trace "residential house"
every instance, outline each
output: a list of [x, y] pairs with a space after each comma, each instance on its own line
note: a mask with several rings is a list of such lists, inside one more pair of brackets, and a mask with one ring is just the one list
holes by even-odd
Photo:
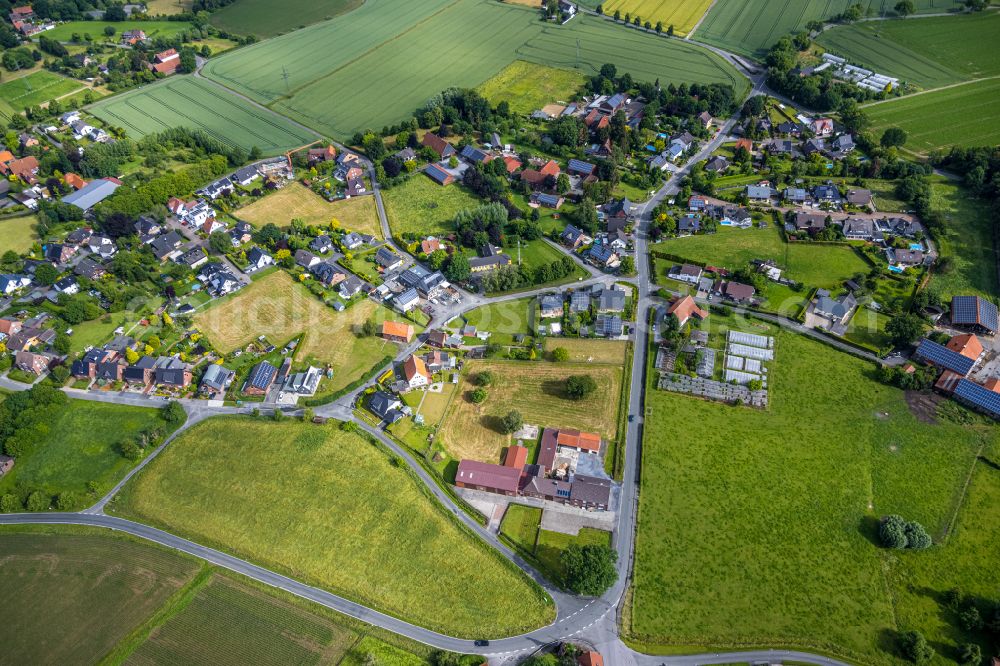
[[510, 258], [507, 254], [499, 253], [494, 253], [486, 256], [470, 258], [469, 260], [470, 268], [472, 273], [479, 273], [488, 272], [508, 265], [512, 262]]
[[229, 233], [233, 247], [238, 247], [244, 244], [248, 243], [252, 240], [253, 228], [250, 224], [242, 221], [238, 221]]
[[844, 221], [842, 228], [844, 236], [848, 239], [853, 240], [859, 240], [872, 241], [876, 236], [875, 225], [873, 221], [868, 219], [850, 218]]
[[333, 247], [331, 238], [325, 234], [321, 234], [311, 241], [309, 245], [311, 250], [317, 253], [324, 254], [330, 251]]
[[120, 41], [122, 45], [133, 46], [138, 43], [146, 41], [147, 37], [144, 31], [140, 30], [127, 30], [122, 33]]
[[814, 135], [822, 137], [830, 136], [834, 130], [834, 124], [831, 118], [821, 118], [811, 121], [810, 129]]
[[23, 275], [5, 274], [0, 276], [0, 294], [5, 295], [11, 294], [30, 285], [31, 279]]
[[247, 266], [243, 269], [245, 273], [249, 274], [263, 269], [274, 264], [273, 257], [258, 247], [253, 247], [247, 254]]
[[845, 198], [848, 204], [859, 207], [867, 207], [871, 205], [872, 201], [872, 194], [871, 190], [860, 188], [849, 188]]
[[262, 361], [251, 369], [242, 392], [247, 395], [265, 395], [268, 391], [275, 380], [278, 372], [277, 368], [267, 361]]
[[733, 281], [723, 281], [719, 280], [714, 286], [714, 292], [719, 296], [737, 303], [748, 303], [753, 300], [755, 293], [754, 287]]
[[564, 204], [565, 200], [562, 196], [544, 193], [534, 192], [530, 198], [530, 202], [533, 204], [542, 206], [548, 208], [558, 210]]
[[405, 313], [415, 307], [419, 304], [419, 296], [416, 289], [411, 288], [404, 291], [393, 298], [393, 304], [400, 312]]
[[460, 154], [462, 158], [471, 163], [476, 164], [483, 164], [487, 163], [493, 159], [493, 155], [483, 150], [467, 144], [462, 150]]
[[580, 289], [573, 292], [570, 296], [570, 313], [577, 313], [589, 311], [591, 304], [591, 293], [586, 290]]
[[621, 317], [616, 314], [599, 314], [596, 319], [594, 327], [595, 334], [604, 337], [618, 337], [622, 335], [623, 325]]
[[261, 174], [255, 166], [249, 165], [242, 168], [233, 173], [230, 177], [230, 181], [243, 187], [246, 187], [255, 181], [261, 178]]
[[403, 418], [403, 414], [401, 410], [402, 404], [396, 396], [387, 392], [379, 390], [372, 394], [368, 401], [368, 409], [385, 422], [389, 424], [394, 423]]
[[350, 275], [341, 281], [338, 291], [341, 298], [345, 300], [349, 300], [359, 294], [364, 286], [364, 282], [356, 276]]
[[70, 232], [64, 240], [65, 244], [79, 246], [87, 243], [93, 234], [93, 230], [89, 227], [81, 227]]
[[794, 218], [794, 223], [796, 231], [805, 231], [811, 234], [824, 230], [829, 223], [829, 216], [817, 213], [813, 213], [797, 212]]
[[701, 213], [705, 211], [708, 203], [705, 197], [694, 195], [689, 198], [688, 205], [688, 209], [690, 212]]
[[228, 177], [224, 177], [207, 185], [198, 192], [199, 195], [207, 197], [214, 200], [226, 194], [233, 192], [235, 188], [232, 180]]
[[205, 252], [201, 247], [196, 247], [181, 254], [175, 261], [179, 264], [187, 267], [193, 271], [208, 261], [208, 257]]
[[362, 237], [357, 233], [353, 232], [349, 232], [342, 237], [342, 241], [343, 247], [347, 250], [352, 250], [356, 249], [364, 244]]
[[349, 199], [353, 197], [360, 196], [367, 193], [367, 188], [363, 179], [359, 177], [349, 178], [345, 188], [345, 197]]
[[347, 279], [348, 274], [343, 270], [329, 262], [325, 262], [315, 266], [310, 269], [313, 278], [325, 286], [330, 287], [338, 284]]
[[561, 294], [547, 294], [540, 297], [539, 301], [540, 305], [540, 314], [542, 318], [558, 318], [562, 316], [564, 309], [563, 298]]
[[337, 149], [332, 144], [321, 148], [314, 148], [309, 150], [307, 159], [310, 165], [322, 162], [335, 161], [337, 156]]
[[150, 68], [153, 72], [167, 76], [174, 74], [180, 65], [180, 57], [176, 49], [171, 48], [155, 54], [153, 61], [150, 65]]
[[27, 351], [17, 351], [15, 355], [14, 362], [15, 367], [21, 371], [40, 376], [47, 371], [52, 360], [49, 356], [42, 354], [34, 353]]
[[[632, 202], [627, 198], [623, 198], [618, 200], [613, 200], [600, 207], [600, 212], [603, 214], [605, 221], [616, 220], [620, 220], [623, 226], [619, 228], [624, 228], [624, 224], [631, 216]], [[612, 231], [609, 227], [608, 231]]]
[[700, 308], [690, 295], [676, 298], [666, 311], [666, 316], [672, 316], [676, 318], [680, 327], [683, 327], [692, 316], [699, 320], [703, 320], [710, 316], [708, 312]]
[[431, 382], [431, 376], [423, 359], [412, 353], [402, 364], [402, 370], [404, 378], [409, 388], [412, 389], [428, 386]]
[[202, 377], [200, 385], [200, 392], [209, 394], [214, 393], [223, 394], [235, 378], [235, 372], [218, 364], [212, 364], [207, 367]]
[[689, 264], [676, 265], [671, 268], [668, 273], [668, 277], [672, 279], [696, 285], [702, 277], [703, 272], [701, 268], [695, 265]]
[[621, 263], [621, 259], [617, 252], [609, 244], [599, 243], [594, 243], [587, 251], [587, 257], [590, 262], [600, 267], [607, 269], [615, 269], [619, 267]]
[[418, 264], [400, 274], [399, 278], [400, 282], [407, 286], [415, 289], [425, 296], [429, 296], [433, 293], [446, 282], [443, 274], [439, 271], [432, 272]]
[[618, 313], [624, 311], [626, 302], [626, 294], [625, 290], [616, 286], [609, 288], [604, 288], [599, 294], [596, 299], [596, 311], [599, 313]]
[[916, 266], [920, 265], [924, 262], [925, 256], [922, 250], [904, 249], [899, 249], [889, 248], [887, 251], [889, 262], [898, 266], [907, 267]]
[[719, 174], [725, 173], [729, 169], [730, 165], [728, 159], [724, 156], [714, 156], [706, 164], [704, 168], [707, 172]]
[[826, 204], [830, 206], [840, 206], [843, 200], [837, 186], [830, 184], [822, 184], [813, 188], [812, 194], [814, 201], [818, 204]]
[[429, 255], [436, 251], [442, 249], [441, 242], [437, 239], [430, 237], [421, 241], [421, 252], [426, 255]]
[[87, 186], [87, 182], [77, 174], [71, 172], [64, 175], [64, 182], [75, 190], [79, 190]]
[[706, 129], [710, 128], [713, 121], [712, 115], [708, 111], [704, 111], [698, 115], [698, 120], [702, 126]]
[[408, 343], [413, 337], [414, 331], [411, 325], [399, 322], [385, 321], [382, 326], [381, 337], [392, 342], [403, 343]]
[[442, 160], [447, 159], [457, 154], [455, 148], [449, 143], [435, 133], [428, 132], [421, 140], [421, 144], [432, 149], [438, 156]]
[[748, 200], [752, 202], [763, 203], [769, 203], [771, 199], [777, 195], [777, 193], [774, 189], [767, 185], [746, 185], [746, 195]]
[[79, 285], [75, 277], [71, 276], [67, 276], [55, 282], [52, 287], [55, 292], [69, 296], [74, 295], [79, 293]]
[[593, 239], [582, 230], [571, 224], [567, 224], [560, 236], [561, 242], [572, 249], [575, 249], [593, 242]]
[[48, 244], [43, 247], [46, 260], [57, 266], [68, 262], [76, 253], [78, 248], [75, 246], [59, 244]]
[[456, 359], [454, 355], [441, 351], [433, 351], [425, 354], [424, 359], [428, 370], [432, 373], [440, 372], [444, 370], [453, 369], [456, 365]]
[[742, 207], [730, 205], [715, 205], [709, 207], [707, 212], [711, 218], [717, 221], [723, 226], [732, 226], [742, 228], [748, 228], [752, 226], [752, 217], [749, 211]]
[[[92, 280], [96, 280], [108, 273], [105, 267], [90, 257], [86, 257], [78, 263], [73, 270], [74, 274]], [[0, 286], [2, 286], [2, 277], [0, 277]]]
[[385, 247], [380, 247], [376, 253], [375, 259], [375, 263], [386, 272], [394, 270], [398, 268], [402, 265], [403, 261], [401, 257]]
[[857, 305], [857, 300], [850, 292], [835, 299], [827, 294], [825, 295], [820, 295], [816, 300], [813, 310], [814, 314], [829, 319], [835, 326], [839, 325], [846, 326]]
[[18, 333], [22, 328], [22, 323], [20, 320], [10, 317], [0, 318], [0, 337], [5, 339]]
[[853, 136], [850, 134], [845, 133], [840, 135], [831, 141], [832, 156], [841, 157], [845, 156], [854, 150], [856, 145]]
[[822, 154], [827, 152], [827, 147], [824, 139], [814, 137], [809, 139], [802, 144], [802, 152], [805, 157], [810, 157], [814, 154]]
[[295, 264], [307, 270], [316, 265], [322, 263], [322, 259], [313, 254], [307, 250], [297, 250], [294, 255], [294, 260]]
[[697, 233], [701, 230], [701, 220], [699, 215], [689, 213], [682, 216], [677, 222], [677, 229], [678, 235], [691, 235]]
[[596, 165], [576, 159], [569, 159], [567, 170], [569, 174], [584, 177], [593, 176], [596, 170]]
[[117, 246], [114, 241], [107, 237], [95, 235], [88, 240], [88, 247], [91, 253], [98, 255], [102, 259], [107, 259], [113, 256], [117, 253]]
[[787, 187], [784, 192], [784, 199], [788, 202], [794, 205], [804, 205], [811, 200], [807, 189], [794, 187]]

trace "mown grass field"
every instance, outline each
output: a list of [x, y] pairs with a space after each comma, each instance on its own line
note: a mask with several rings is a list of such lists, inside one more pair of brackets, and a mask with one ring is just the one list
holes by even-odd
[[95, 530], [54, 533], [22, 527], [0, 527], [0, 552], [4, 553], [0, 576], [4, 591], [4, 603], [0, 605], [0, 622], [4, 628], [3, 662], [11, 664], [98, 663], [116, 644], [150, 616], [194, 576], [199, 567], [197, 562], [168, 551], [120, 538], [110, 538]]
[[1000, 74], [1000, 54], [995, 47], [995, 40], [1000, 31], [1000, 15], [992, 11], [969, 15], [950, 17], [931, 17], [914, 20], [858, 23], [848, 26], [841, 26], [825, 31], [817, 41], [828, 50], [849, 60], [924, 88], [934, 88], [965, 80]]
[[[409, 621], [456, 636], [487, 636], [510, 635], [546, 624], [555, 614], [550, 600], [527, 577], [477, 538], [470, 536], [444, 508], [433, 501], [403, 465], [355, 433], [298, 422], [277, 423], [241, 418], [207, 420], [188, 431], [138, 475], [114, 502], [114, 512], [146, 521], [219, 547]], [[277, 459], [281, 462], [281, 472], [266, 473]]]
[[582, 87], [586, 78], [578, 71], [545, 66], [520, 60], [516, 60], [498, 73], [477, 86], [478, 91], [494, 106], [505, 100], [515, 113], [529, 114], [547, 104], [567, 100]]
[[571, 545], [610, 545], [611, 533], [591, 528], [582, 528], [576, 536], [540, 529], [542, 509], [518, 504], [510, 504], [505, 512], [501, 526], [501, 534], [507, 538], [538, 567], [539, 571], [555, 584], [561, 586], [565, 585], [565, 570], [560, 560], [563, 552]]
[[241, 35], [254, 35], [261, 38], [268, 38], [318, 22], [327, 20], [355, 9], [362, 4], [362, 0], [292, 0], [288, 2], [276, 3], [266, 0], [239, 0], [212, 13], [209, 22], [213, 25], [226, 31]]
[[337, 390], [357, 379], [371, 368], [382, 357], [396, 348], [379, 337], [360, 338], [353, 331], [370, 318], [378, 323], [395, 317], [391, 312], [369, 300], [362, 301], [341, 312], [334, 311], [284, 272], [278, 271], [253, 282], [231, 298], [199, 311], [194, 320], [195, 324], [221, 352], [227, 353], [244, 346], [262, 334], [275, 344], [281, 344], [305, 332], [305, 338], [296, 349], [296, 359], [305, 362], [329, 363], [334, 369], [334, 378], [327, 389]]
[[69, 491], [77, 496], [73, 510], [83, 509], [97, 499], [88, 493], [87, 484], [92, 481], [97, 483], [102, 492], [106, 492], [136, 464], [121, 455], [118, 445], [150, 427], [158, 427], [164, 434], [172, 430], [155, 409], [77, 400], [71, 400], [57, 412], [56, 417], [48, 424], [48, 431], [43, 440], [34, 443], [31, 452], [18, 458], [14, 468], [0, 479], [0, 494], [10, 493], [19, 494], [21, 488], [43, 491], [51, 495]]
[[20, 254], [29, 250], [38, 239], [34, 227], [38, 219], [33, 215], [23, 216], [0, 221], [0, 255], [10, 250]]
[[463, 316], [467, 323], [474, 326], [479, 330], [510, 335], [523, 334], [528, 335], [532, 334], [530, 313], [534, 310], [537, 302], [533, 297], [485, 305], [470, 311]]
[[202, 129], [221, 141], [247, 149], [257, 146], [264, 154], [271, 155], [303, 145], [315, 139], [315, 135], [291, 124], [288, 120], [253, 106], [210, 82], [188, 76], [176, 76], [99, 102], [91, 110], [97, 117], [114, 126], [120, 126], [136, 138], [177, 126]]
[[902, 127], [909, 137], [903, 149], [918, 155], [925, 155], [934, 149], [946, 149], [953, 145], [970, 147], [997, 144], [1000, 140], [1000, 107], [995, 103], [1000, 95], [1000, 77], [997, 77], [868, 105], [863, 106], [872, 123], [872, 129], [877, 133], [889, 127]]
[[19, 78], [12, 79], [0, 84], [0, 111], [9, 116], [11, 112], [23, 112], [26, 107], [42, 104], [57, 98], [62, 97], [86, 87], [82, 82], [64, 77], [46, 70], [42, 70]]
[[391, 230], [394, 236], [401, 236], [405, 234], [416, 234], [421, 236], [446, 234], [454, 231], [453, 219], [460, 210], [481, 205], [482, 201], [460, 186], [454, 185], [443, 188], [423, 174], [414, 174], [401, 185], [383, 191], [383, 199]]
[[129, 21], [119, 22], [91, 21], [71, 21], [60, 24], [51, 30], [41, 33], [50, 39], [63, 42], [70, 42], [74, 33], [81, 35], [89, 34], [95, 42], [105, 41], [104, 29], [109, 26], [115, 29], [115, 34], [111, 39], [115, 42], [120, 41], [122, 33], [131, 30], [143, 30], [149, 38], [171, 38], [192, 28], [192, 23], [181, 21]]
[[288, 226], [292, 220], [299, 219], [309, 225], [327, 227], [333, 219], [338, 219], [342, 228], [373, 235], [380, 238], [382, 236], [375, 205], [374, 198], [370, 196], [356, 197], [335, 202], [329, 202], [300, 183], [294, 182], [234, 212], [235, 216], [257, 227], [270, 223], [283, 227]]
[[[736, 229], [729, 227], [719, 227], [717, 233], [676, 238], [655, 244], [653, 248], [697, 262], [708, 263], [733, 270], [743, 267], [754, 258], [771, 259], [785, 269], [787, 277], [814, 287], [836, 287], [856, 273], [870, 270], [869, 265], [851, 247], [808, 243], [785, 243], [778, 229], [772, 224], [766, 229]], [[660, 264], [669, 265], [670, 261], [657, 259]]]
[[613, 15], [616, 10], [623, 14], [630, 13], [633, 18], [637, 16], [644, 22], [648, 20], [654, 25], [659, 21], [663, 23], [663, 31], [666, 32], [669, 26], [673, 25], [675, 34], [680, 36], [687, 35], [712, 4], [712, 0], [612, 0], [603, 5], [605, 15]]
[[[611, 61], [640, 80], [680, 83], [698, 81], [731, 83], [741, 95], [748, 85], [734, 69], [713, 54], [682, 43], [624, 31], [597, 18], [581, 16], [565, 26], [545, 26], [534, 9], [483, 0], [426, 0], [417, 4], [400, 0], [373, 0], [337, 20], [321, 23], [210, 61], [204, 71], [212, 79], [332, 136], [346, 137], [366, 127], [381, 127], [406, 117], [427, 100], [428, 96], [449, 86], [475, 87], [517, 59], [552, 66], [579, 69], [583, 75], [593, 75], [603, 63]], [[350, 99], [331, 104], [332, 93], [351, 89]], [[489, 24], [490, 30], [469, 29]]]
[[[599, 433], [605, 438], [617, 437], [617, 415], [621, 392], [622, 368], [606, 365], [536, 362], [498, 361], [468, 361], [463, 371], [458, 390], [441, 430], [441, 440], [451, 456], [456, 459], [468, 458], [488, 462], [499, 462], [501, 448], [510, 443], [510, 436], [502, 433], [499, 424], [501, 418], [511, 410], [518, 410], [526, 423], [553, 428], [572, 428]], [[583, 400], [575, 401], [564, 397], [564, 382], [572, 375], [591, 375], [599, 386], [595, 392]], [[490, 370], [499, 378], [497, 384], [488, 388], [488, 397], [482, 404], [474, 405], [468, 396], [475, 387], [474, 380], [478, 372]]]
[[[709, 11], [696, 34], [697, 40], [747, 55], [760, 55], [783, 36], [803, 29], [809, 20], [827, 20], [842, 12], [852, 4], [859, 4], [851, 0], [719, 0]], [[963, 4], [958, 0], [914, 0], [917, 13], [936, 13], [958, 9]], [[862, 0], [860, 3], [869, 16], [894, 16], [894, 0]]]
[[[888, 553], [877, 546], [873, 527], [880, 516], [895, 512], [922, 523], [940, 543], [962, 501], [963, 486], [981, 448], [995, 442], [996, 431], [988, 427], [922, 422], [910, 411], [902, 391], [875, 382], [872, 366], [803, 337], [776, 331], [752, 320], [742, 322], [714, 315], [708, 320], [713, 329], [730, 326], [776, 336], [776, 358], [770, 373], [770, 409], [755, 411], [649, 389], [633, 602], [625, 623], [626, 633], [645, 645], [714, 647], [793, 646], [834, 653], [863, 663], [898, 663], [892, 651], [897, 632], [917, 628], [892, 599], [901, 592], [895, 574], [952, 549], [950, 542], [927, 553]], [[996, 550], [963, 554], [965, 567], [988, 579], [996, 565]], [[947, 589], [947, 582], [927, 576], [910, 588], [916, 594]], [[973, 539], [995, 541], [996, 535], [977, 534]], [[698, 424], [697, 437], [690, 436], [690, 424]]]
[[605, 363], [623, 366], [626, 360], [626, 351], [627, 345], [626, 341], [576, 338], [555, 338], [549, 337], [545, 339], [544, 348], [547, 353], [557, 348], [563, 348], [569, 351], [570, 362], [597, 363]]
[[996, 250], [993, 241], [993, 232], [988, 205], [957, 184], [942, 177], [933, 177], [931, 184], [931, 205], [933, 209], [943, 211], [947, 223], [943, 231], [937, 233], [936, 238], [941, 255], [949, 260], [944, 265], [936, 267], [932, 275], [931, 284], [940, 289], [943, 300], [949, 302], [952, 295], [978, 294], [992, 299], [1000, 289], [998, 283]]

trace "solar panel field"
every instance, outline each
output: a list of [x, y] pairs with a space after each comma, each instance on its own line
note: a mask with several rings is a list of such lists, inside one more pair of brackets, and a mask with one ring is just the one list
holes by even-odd
[[206, 76], [325, 133], [344, 138], [365, 127], [379, 127], [403, 119], [435, 93], [450, 86], [475, 87], [517, 59], [559, 67], [579, 67], [583, 74], [595, 73], [603, 63], [612, 62], [641, 81], [659, 78], [663, 82], [725, 82], [744, 92], [748, 84], [733, 68], [715, 55], [691, 45], [624, 30], [601, 19], [580, 16], [563, 27], [539, 22], [536, 10], [484, 0], [427, 0], [416, 4], [399, 0], [369, 0], [362, 7], [344, 16], [211, 60], [204, 70]]
[[828, 50], [855, 63], [864, 65], [924, 88], [935, 88], [964, 80], [1000, 74], [1000, 49], [996, 49], [996, 40], [1000, 32], [1000, 15], [993, 13], [979, 13], [965, 16], [947, 17], [931, 17], [918, 20], [871, 22], [839, 27], [824, 32], [817, 41]]
[[970, 147], [1000, 144], [1000, 106], [996, 103], [1000, 96], [1000, 76], [897, 99], [864, 107], [876, 133], [890, 126], [902, 127], [909, 134], [904, 149], [922, 155], [936, 149], [946, 149], [953, 145]]
[[117, 96], [98, 103], [91, 110], [96, 116], [113, 125], [123, 127], [130, 134], [137, 137], [179, 126], [202, 129], [222, 141], [247, 149], [256, 146], [266, 155], [277, 154], [312, 141], [316, 136], [279, 116], [256, 107], [214, 84], [189, 76], [179, 76]]
[[606, 14], [613, 14], [617, 9], [623, 13], [629, 12], [633, 16], [639, 16], [644, 22], [648, 20], [654, 24], [658, 21], [662, 21], [664, 32], [670, 24], [674, 26], [675, 34], [686, 35], [697, 23], [711, 5], [711, 0], [612, 0], [602, 5]]
[[[810, 20], [826, 20], [842, 12], [851, 5], [857, 4], [857, 0], [718, 0], [709, 11], [697, 33], [696, 39], [734, 52], [752, 56], [761, 54], [783, 36], [802, 29]], [[913, 0], [917, 13], [934, 13], [954, 10], [962, 6], [961, 0]], [[895, 0], [860, 0], [868, 16], [894, 15]]]

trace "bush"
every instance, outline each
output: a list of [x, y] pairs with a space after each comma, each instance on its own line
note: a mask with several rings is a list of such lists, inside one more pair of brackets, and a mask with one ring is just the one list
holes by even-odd
[[880, 540], [885, 547], [893, 549], [905, 549], [922, 550], [932, 545], [932, 539], [923, 526], [915, 521], [907, 521], [897, 515], [891, 515], [883, 518], [879, 531]]
[[970, 606], [959, 614], [959, 621], [962, 627], [967, 631], [976, 631], [982, 628], [983, 624], [983, 621], [978, 609], [974, 606]]
[[523, 416], [516, 410], [512, 410], [502, 418], [502, 429], [505, 434], [510, 434], [519, 430], [523, 425]]
[[77, 495], [71, 491], [66, 491], [58, 495], [56, 499], [56, 508], [62, 511], [67, 511], [73, 509], [77, 502]]
[[931, 660], [934, 656], [935, 652], [921, 633], [916, 631], [911, 631], [904, 633], [901, 639], [901, 646], [903, 654], [906, 658], [916, 664], [924, 664]]
[[566, 348], [558, 347], [552, 350], [552, 360], [555, 362], [564, 362], [568, 361], [570, 357], [569, 352]]
[[576, 375], [568, 378], [566, 382], [566, 394], [570, 399], [577, 400], [582, 400], [594, 392], [597, 388], [596, 381], [590, 375]]
[[34, 491], [29, 494], [27, 498], [26, 505], [27, 511], [36, 512], [46, 511], [50, 508], [51, 500], [50, 496], [40, 491]]
[[492, 371], [482, 371], [476, 375], [475, 384], [480, 387], [488, 387], [495, 384], [497, 377]]
[[968, 666], [978, 666], [982, 660], [982, 654], [980, 646], [978, 644], [968, 643], [961, 646], [959, 654], [959, 663]]
[[24, 508], [17, 496], [8, 493], [0, 497], [0, 512], [9, 513], [19, 512]]
[[182, 405], [176, 401], [170, 401], [163, 409], [162, 417], [169, 423], [178, 423], [183, 422], [186, 418], [186, 413]]
[[488, 392], [484, 388], [480, 387], [472, 391], [470, 397], [471, 401], [475, 404], [480, 404], [484, 402], [488, 396]]
[[120, 453], [125, 458], [132, 461], [139, 461], [143, 456], [143, 451], [141, 447], [139, 447], [137, 443], [131, 440], [126, 440], [120, 444]]
[[617, 571], [615, 566], [617, 557], [616, 552], [607, 546], [594, 544], [582, 546], [575, 544], [565, 550], [561, 556], [561, 562], [566, 572], [566, 586], [578, 595], [599, 596], [609, 589], [617, 579]]

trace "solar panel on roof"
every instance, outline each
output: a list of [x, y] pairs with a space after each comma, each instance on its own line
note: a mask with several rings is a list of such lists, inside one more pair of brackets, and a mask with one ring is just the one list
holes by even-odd
[[954, 395], [977, 407], [987, 411], [996, 418], [1000, 416], [1000, 394], [999, 394], [971, 381], [966, 379], [961, 379], [955, 388]]
[[996, 304], [981, 298], [977, 298], [979, 305], [979, 324], [984, 327], [992, 331], [996, 331], [998, 323], [998, 310]]
[[978, 306], [976, 297], [972, 296], [955, 296], [952, 300], [952, 322], [958, 324], [973, 324], [977, 323]]
[[974, 367], [975, 361], [929, 339], [924, 339], [919, 343], [916, 353], [917, 358], [957, 373], [964, 376]]

